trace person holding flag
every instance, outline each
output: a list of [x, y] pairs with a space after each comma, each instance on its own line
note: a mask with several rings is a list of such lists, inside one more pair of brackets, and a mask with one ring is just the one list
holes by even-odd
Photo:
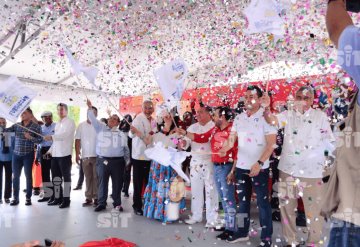
[[12, 161], [13, 179], [13, 199], [10, 204], [11, 206], [15, 206], [19, 204], [20, 177], [22, 168], [24, 167], [25, 174], [26, 178], [26, 200], [25, 205], [29, 206], [31, 205], [32, 187], [32, 166], [35, 156], [34, 148], [34, 144], [38, 144], [42, 141], [41, 132], [41, 127], [37, 123], [34, 118], [32, 110], [28, 107], [21, 115], [21, 122], [13, 125], [9, 128], [5, 129], [6, 132], [15, 132], [15, 145], [13, 153]]

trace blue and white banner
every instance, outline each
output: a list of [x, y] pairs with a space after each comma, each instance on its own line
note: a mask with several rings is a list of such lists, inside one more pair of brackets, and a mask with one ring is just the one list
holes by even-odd
[[188, 69], [183, 59], [176, 59], [154, 71], [155, 78], [160, 88], [166, 104], [169, 110], [176, 106], [179, 106], [180, 101], [183, 93], [185, 89], [184, 82], [188, 74]]
[[0, 88], [0, 116], [6, 118], [12, 122], [16, 122], [19, 117], [26, 109], [30, 104], [33, 98], [37, 97], [37, 93], [33, 90], [27, 87], [22, 83], [18, 79], [18, 78], [14, 76], [10, 76], [8, 79], [0, 83], [1, 87]]

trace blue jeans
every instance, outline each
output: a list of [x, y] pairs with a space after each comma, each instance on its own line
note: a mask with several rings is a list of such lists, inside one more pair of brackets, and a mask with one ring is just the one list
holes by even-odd
[[356, 247], [360, 246], [360, 226], [350, 223], [335, 219], [333, 219], [332, 222], [328, 247]]
[[239, 202], [240, 200], [239, 210], [237, 218], [238, 222], [237, 223], [238, 229], [235, 236], [244, 237], [248, 236], [250, 224], [250, 206], [252, 190], [253, 187], [257, 196], [257, 204], [259, 211], [259, 216], [260, 224], [262, 228], [261, 235], [261, 240], [266, 241], [271, 241], [273, 231], [272, 218], [272, 213], [271, 206], [269, 200], [268, 180], [269, 178], [269, 169], [261, 170], [259, 174], [255, 177], [249, 177], [249, 170], [245, 170], [237, 168], [236, 171], [236, 180]]
[[232, 231], [236, 230], [235, 225], [236, 205], [235, 198], [235, 186], [232, 184], [228, 184], [226, 179], [232, 168], [232, 163], [221, 164], [215, 163], [214, 166], [215, 182], [217, 189], [222, 201], [222, 205], [224, 210], [225, 216], [225, 221], [226, 225], [224, 229]]
[[13, 177], [13, 190], [14, 200], [19, 200], [20, 181], [21, 171], [24, 166], [24, 170], [26, 179], [26, 199], [30, 199], [32, 195], [32, 167], [34, 160], [34, 154], [32, 151], [31, 153], [21, 156], [14, 154], [13, 155], [12, 163]]

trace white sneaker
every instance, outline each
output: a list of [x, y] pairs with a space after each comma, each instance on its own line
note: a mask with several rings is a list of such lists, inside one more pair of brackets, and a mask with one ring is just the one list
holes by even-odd
[[186, 224], [192, 225], [198, 223], [202, 222], [200, 221], [195, 220], [192, 218], [190, 218], [184, 221]]

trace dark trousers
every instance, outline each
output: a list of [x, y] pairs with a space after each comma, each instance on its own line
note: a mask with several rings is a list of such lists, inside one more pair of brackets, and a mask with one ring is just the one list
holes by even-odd
[[44, 184], [46, 185], [50, 184], [51, 180], [50, 176], [51, 166], [51, 158], [44, 159], [43, 156], [45, 154], [46, 154], [50, 147], [42, 147], [40, 151], [41, 155], [40, 159], [42, 176], [43, 188], [44, 190]]
[[130, 164], [128, 168], [127, 166], [125, 170], [124, 168], [123, 182], [123, 186], [122, 191], [126, 193], [127, 195], [129, 191], [129, 188], [131, 180], [131, 168], [132, 164]]
[[[70, 200], [71, 182], [71, 168], [72, 166], [71, 155], [63, 157], [52, 157], [51, 162], [51, 168], [53, 188], [53, 192], [51, 198], [52, 199], [59, 200], [65, 202], [69, 202]], [[48, 197], [46, 194], [44, 196]]]
[[271, 241], [273, 231], [272, 218], [272, 212], [269, 200], [268, 182], [269, 176], [269, 169], [261, 170], [257, 176], [251, 178], [248, 174], [250, 170], [246, 170], [237, 168], [236, 171], [236, 177], [238, 196], [240, 200], [239, 213], [240, 218], [236, 218], [242, 222], [237, 222], [238, 230], [235, 234], [241, 237], [245, 237], [249, 235], [250, 219], [250, 206], [252, 190], [253, 187], [257, 196], [257, 204], [259, 212], [259, 216], [260, 224], [262, 228], [261, 233], [261, 240], [266, 241]]
[[134, 189], [133, 200], [133, 208], [138, 209], [142, 209], [143, 205], [142, 200], [142, 190], [144, 185], [146, 186], [148, 182], [149, 173], [150, 169], [151, 161], [139, 160], [137, 160], [133, 159], [133, 185]]
[[84, 180], [84, 173], [83, 169], [82, 160], [80, 160], [79, 169], [79, 179], [78, 177], [77, 187], [82, 187]]
[[96, 166], [98, 178], [99, 185], [98, 196], [98, 204], [101, 205], [106, 206], [106, 203], [108, 195], [108, 187], [109, 179], [111, 176], [112, 184], [112, 189], [113, 207], [121, 206], [121, 191], [123, 183], [123, 177], [125, 165], [125, 161], [123, 157], [113, 158], [103, 158], [97, 157]]
[[4, 198], [7, 199], [11, 198], [11, 194], [12, 178], [12, 161], [0, 161], [0, 201], [2, 197], [3, 171], [3, 167], [5, 171], [5, 184], [4, 182], [5, 187], [4, 194]]
[[24, 170], [26, 179], [26, 199], [30, 199], [32, 195], [32, 167], [34, 159], [34, 152], [29, 152], [31, 153], [21, 156], [14, 154], [13, 155], [12, 163], [13, 177], [13, 186], [14, 200], [19, 200], [20, 181], [21, 171], [24, 166]]

